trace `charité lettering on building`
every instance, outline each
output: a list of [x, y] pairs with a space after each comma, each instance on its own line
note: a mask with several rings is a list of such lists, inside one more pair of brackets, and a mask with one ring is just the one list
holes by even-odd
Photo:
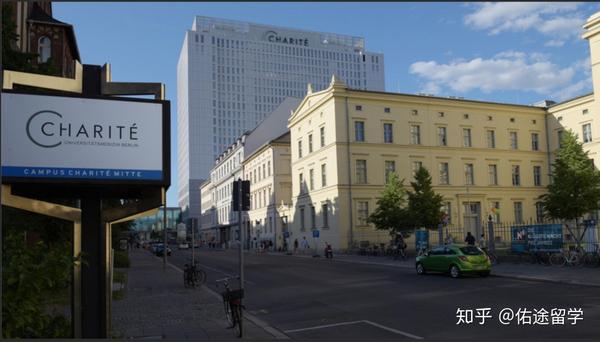
[[283, 37], [278, 34], [277, 32], [273, 31], [268, 31], [265, 35], [266, 39], [270, 42], [277, 43], [281, 43], [293, 45], [309, 46], [308, 42], [309, 42], [307, 38], [296, 38], [283, 36]]

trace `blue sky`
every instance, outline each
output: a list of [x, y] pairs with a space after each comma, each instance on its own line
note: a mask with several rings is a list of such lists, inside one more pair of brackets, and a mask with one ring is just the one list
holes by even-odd
[[581, 26], [590, 15], [600, 10], [599, 3], [314, 3], [142, 3], [78, 3], [58, 2], [53, 4], [54, 17], [74, 25], [83, 64], [112, 64], [113, 81], [160, 82], [166, 84], [167, 96], [172, 106], [172, 184], [168, 194], [168, 205], [177, 206], [176, 115], [176, 66], [185, 31], [190, 28], [195, 15], [212, 16], [294, 28], [361, 36], [365, 38], [367, 50], [385, 53], [386, 91], [413, 93], [423, 92], [443, 96], [460, 96], [471, 99], [528, 104], [544, 99], [559, 101], [590, 92], [591, 86], [588, 43], [580, 38]]

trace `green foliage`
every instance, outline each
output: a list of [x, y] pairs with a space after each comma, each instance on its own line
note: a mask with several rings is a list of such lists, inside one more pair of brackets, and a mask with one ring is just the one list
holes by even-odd
[[548, 187], [548, 193], [540, 196], [544, 207], [546, 216], [551, 219], [570, 220], [576, 220], [591, 211], [599, 209], [600, 197], [600, 172], [594, 169], [593, 162], [583, 150], [582, 144], [578, 142], [575, 134], [571, 131], [567, 131], [563, 136], [561, 147], [557, 151], [552, 173], [552, 182]]
[[430, 174], [426, 168], [421, 167], [415, 174], [415, 181], [411, 182], [412, 191], [408, 191], [408, 211], [413, 227], [418, 228], [424, 227], [430, 229], [436, 228], [441, 221], [443, 213], [442, 211], [443, 197], [435, 192], [431, 185], [432, 182]]
[[32, 61], [36, 59], [39, 55], [32, 53], [25, 53], [14, 50], [19, 36], [16, 32], [16, 25], [12, 20], [13, 6], [7, 3], [2, 3], [2, 69], [9, 70], [36, 73], [48, 75], [56, 75], [57, 71], [54, 65], [52, 57], [50, 58], [44, 63], [35, 64]]
[[130, 266], [130, 260], [127, 251], [115, 250], [114, 255], [114, 267], [117, 268], [129, 268]]
[[3, 338], [51, 338], [71, 336], [70, 321], [62, 315], [52, 313], [50, 307], [58, 305], [68, 297], [74, 260], [72, 253], [71, 238], [65, 237], [68, 226], [64, 221], [50, 219], [9, 208], [3, 207], [3, 235], [2, 310]]
[[373, 213], [368, 217], [368, 222], [374, 224], [377, 230], [387, 230], [391, 234], [407, 230], [410, 228], [406, 206], [406, 191], [403, 184], [404, 180], [400, 180], [396, 173], [391, 173], [389, 179], [385, 187], [381, 194], [381, 198], [377, 202], [377, 207]]

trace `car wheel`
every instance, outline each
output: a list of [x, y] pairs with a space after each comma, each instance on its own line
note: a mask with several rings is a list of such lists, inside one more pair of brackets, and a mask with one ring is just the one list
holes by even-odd
[[450, 276], [453, 278], [458, 278], [460, 276], [460, 272], [459, 268], [455, 265], [452, 265], [450, 268]]
[[416, 270], [417, 274], [422, 275], [426, 274], [426, 271], [423, 265], [421, 264], [423, 263], [418, 263], [416, 266]]
[[481, 272], [479, 275], [482, 277], [487, 277], [491, 274], [490, 273], [489, 271], [484, 271], [486, 272]]

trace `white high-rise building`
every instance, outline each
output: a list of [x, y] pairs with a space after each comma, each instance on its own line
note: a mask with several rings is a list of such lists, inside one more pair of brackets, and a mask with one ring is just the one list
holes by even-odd
[[385, 91], [383, 54], [365, 51], [364, 38], [337, 34], [316, 32], [197, 16], [191, 29], [186, 32], [178, 63], [178, 161], [179, 205], [192, 218], [200, 218], [200, 185], [208, 176], [216, 157], [245, 131], [252, 129], [271, 112], [287, 97], [303, 98], [306, 93], [307, 83], [311, 83], [315, 91], [326, 89], [333, 73], [341, 78], [352, 88]]

